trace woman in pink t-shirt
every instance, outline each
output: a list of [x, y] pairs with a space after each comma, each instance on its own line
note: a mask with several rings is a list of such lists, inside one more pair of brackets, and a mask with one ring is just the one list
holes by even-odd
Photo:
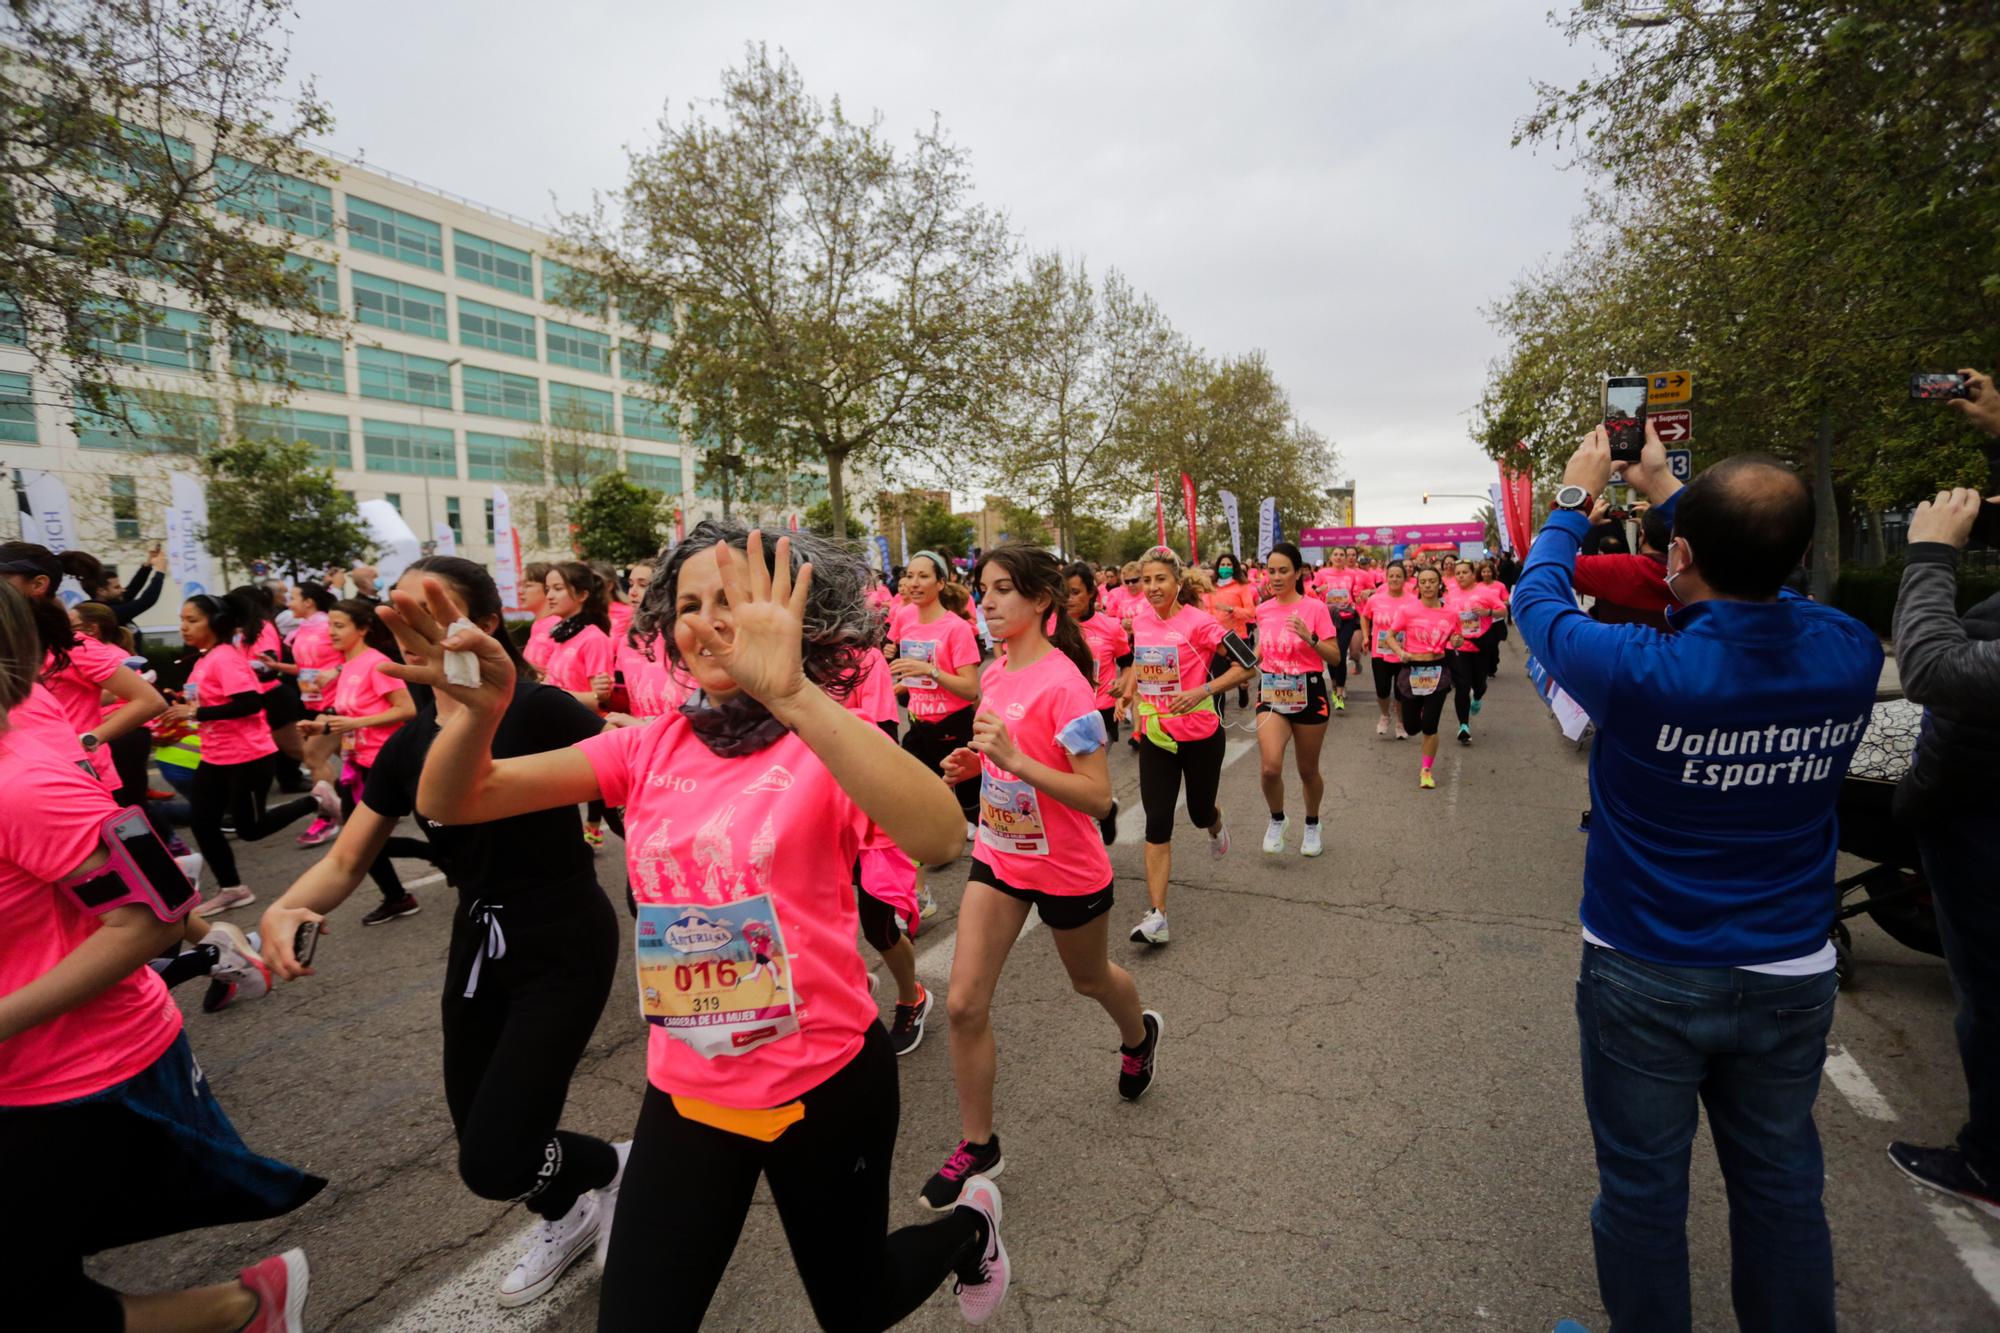
[[560, 619], [547, 605], [545, 580], [552, 566], [546, 562], [536, 561], [525, 565], [519, 585], [519, 593], [522, 609], [528, 611], [531, 617], [529, 633], [523, 649], [523, 658], [538, 670], [544, 670], [554, 646], [550, 636]]
[[[642, 1013], [649, 1019], [648, 1085], [620, 1189], [600, 1301], [600, 1330], [656, 1329], [664, 1301], [673, 1301], [675, 1322], [697, 1324], [728, 1261], [760, 1175], [767, 1175], [811, 1302], [864, 1327], [888, 1327], [904, 1317], [956, 1270], [962, 1310], [981, 1323], [998, 1307], [1008, 1281], [997, 1188], [985, 1177], [971, 1177], [949, 1217], [884, 1236], [897, 1117], [895, 1064], [857, 950], [852, 868], [871, 820], [916, 859], [943, 865], [963, 845], [959, 810], [940, 779], [841, 703], [875, 631], [859, 558], [810, 534], [781, 539], [768, 556], [760, 534], [708, 520], [676, 546], [649, 599], [673, 613], [672, 656], [700, 688], [687, 707], [647, 727], [612, 730], [562, 750], [494, 760], [489, 743], [513, 693], [514, 669], [505, 652], [477, 629], [445, 633], [455, 613], [437, 587], [425, 607], [398, 590], [393, 621], [406, 654], [402, 678], [431, 685], [464, 707], [441, 721], [423, 767], [418, 802], [429, 818], [445, 825], [488, 820], [599, 798], [626, 808], [628, 870], [640, 906], [635, 941]], [[481, 672], [477, 687], [449, 685], [440, 664], [445, 650], [472, 651]], [[690, 1232], [688, 1201], [698, 1199], [706, 1223]]]
[[1390, 628], [1401, 664], [1397, 679], [1404, 731], [1422, 735], [1420, 787], [1427, 789], [1436, 787], [1432, 771], [1438, 744], [1437, 731], [1445, 699], [1451, 685], [1449, 659], [1462, 641], [1458, 616], [1443, 605], [1441, 575], [1436, 569], [1424, 568], [1417, 577], [1417, 602], [1399, 607]]
[[[1096, 703], [1112, 741], [1117, 741], [1116, 702], [1122, 691], [1123, 675], [1132, 663], [1130, 638], [1115, 614], [1105, 606], [1104, 597], [1093, 580], [1085, 576], [1089, 567], [1079, 562], [1070, 565], [1066, 571], [1067, 607], [1070, 619], [1082, 632], [1094, 659], [1093, 685]], [[1107, 844], [1115, 839], [1116, 803], [1105, 832]]]
[[0, 772], [13, 790], [35, 795], [0, 804], [0, 910], [8, 924], [0, 936], [0, 1110], [11, 1186], [35, 1201], [32, 1225], [17, 1225], [8, 1242], [10, 1271], [25, 1276], [9, 1289], [8, 1326], [26, 1329], [177, 1328], [281, 1331], [304, 1304], [309, 1280], [304, 1254], [295, 1250], [245, 1269], [239, 1282], [147, 1296], [127, 1310], [125, 1298], [85, 1275], [84, 1256], [229, 1220], [254, 1221], [285, 1215], [314, 1196], [326, 1182], [251, 1152], [220, 1111], [184, 1038], [180, 1013], [149, 961], [175, 944], [191, 886], [166, 883], [172, 898], [158, 906], [125, 901], [94, 910], [59, 884], [83, 878], [106, 862], [104, 823], [119, 809], [104, 788], [58, 751], [17, 732], [5, 720], [30, 694], [44, 651], [26, 600], [10, 586], [0, 588]]
[[[569, 692], [588, 707], [599, 708], [595, 679], [615, 670], [615, 652], [609, 631], [609, 591], [594, 570], [582, 561], [564, 561], [550, 566], [544, 578], [548, 608], [557, 619], [550, 633], [550, 650], [542, 668], [544, 681]], [[592, 801], [585, 812], [585, 840], [595, 849], [603, 845], [604, 802]]]
[[1300, 854], [1313, 858], [1322, 854], [1323, 847], [1319, 816], [1324, 787], [1319, 761], [1330, 714], [1325, 669], [1341, 651], [1334, 620], [1325, 603], [1303, 595], [1304, 561], [1299, 549], [1289, 541], [1274, 543], [1266, 567], [1273, 595], [1256, 607], [1261, 685], [1256, 714], [1260, 761], [1260, 780], [1271, 818], [1262, 844], [1265, 854], [1282, 854], [1289, 823], [1285, 810], [1283, 766], [1286, 748], [1295, 742], [1295, 763], [1302, 781], [1305, 813]]
[[[970, 625], [948, 607], [944, 599], [949, 566], [943, 557], [925, 550], [914, 554], [904, 572], [905, 605], [892, 616], [886, 650], [899, 693], [905, 694], [910, 720], [901, 744], [932, 771], [938, 771], [946, 755], [970, 742], [973, 715], [972, 701], [977, 698], [981, 651]], [[971, 838], [978, 807], [977, 785], [967, 782], [954, 789]]]
[[[364, 795], [369, 772], [387, 739], [417, 712], [408, 690], [392, 677], [381, 674], [378, 668], [391, 660], [394, 638], [377, 618], [375, 604], [347, 599], [336, 604], [328, 616], [330, 642], [344, 661], [327, 708], [319, 716], [300, 725], [308, 734], [334, 737], [340, 756], [341, 777], [337, 787], [342, 822], [351, 816]], [[374, 925], [417, 913], [420, 905], [404, 886], [388, 854], [375, 856], [368, 873], [382, 894], [382, 905], [362, 917], [362, 925]]]
[[197, 722], [202, 743], [202, 763], [195, 769], [190, 795], [190, 828], [219, 888], [195, 910], [205, 916], [256, 901], [254, 892], [242, 884], [230, 842], [221, 832], [222, 819], [228, 814], [241, 842], [257, 842], [315, 811], [328, 820], [338, 817], [339, 800], [330, 783], [317, 783], [310, 794], [267, 809], [265, 803], [275, 770], [277, 747], [271, 737], [258, 682], [238, 644], [240, 638], [254, 643], [263, 624], [257, 603], [232, 593], [223, 597], [202, 594], [183, 603], [180, 619], [183, 640], [200, 655], [190, 672], [181, 700], [161, 713], [162, 722]]
[[[306, 768], [312, 779], [337, 782], [340, 775], [338, 737], [308, 728], [305, 723], [318, 717], [330, 703], [343, 656], [331, 643], [327, 617], [338, 598], [322, 584], [307, 582], [295, 586], [290, 595], [289, 607], [299, 623], [286, 641], [292, 661], [279, 663], [277, 670], [296, 678], [302, 715], [300, 727]], [[339, 825], [315, 818], [297, 838], [303, 846], [317, 846], [335, 837]]]
[[[1211, 680], [1209, 667], [1225, 643], [1226, 631], [1200, 607], [1177, 554], [1167, 547], [1154, 547], [1142, 558], [1140, 576], [1144, 604], [1132, 619], [1133, 661], [1119, 707], [1120, 715], [1133, 715], [1140, 744], [1141, 793], [1146, 822], [1144, 859], [1151, 907], [1130, 934], [1133, 941], [1163, 946], [1170, 939], [1164, 910], [1171, 870], [1171, 842], [1175, 807], [1185, 780], [1187, 810], [1192, 823], [1208, 831], [1212, 856], [1226, 855], [1230, 843], [1216, 799], [1225, 747], [1214, 700], [1252, 675], [1250, 668], [1235, 662]], [[1237, 650], [1247, 655], [1250, 649], [1238, 638]]]
[[1487, 686], [1487, 653], [1485, 641], [1492, 631], [1494, 613], [1502, 608], [1502, 600], [1491, 585], [1479, 585], [1472, 562], [1461, 560], [1449, 567], [1454, 582], [1445, 593], [1444, 606], [1459, 617], [1463, 643], [1452, 658], [1454, 707], [1459, 726], [1457, 741], [1464, 746], [1472, 743], [1469, 719], [1480, 711]]
[[1118, 1091], [1129, 1102], [1143, 1095], [1152, 1081], [1161, 1030], [1160, 1014], [1143, 1008], [1132, 976], [1108, 959], [1108, 914], [1113, 902], [1111, 864], [1095, 820], [1109, 813], [1112, 802], [1105, 731], [1088, 674], [1097, 669], [1088, 644], [1068, 614], [1064, 570], [1053, 554], [1025, 543], [988, 551], [975, 571], [986, 619], [1003, 652], [982, 674], [980, 707], [971, 744], [946, 758], [946, 775], [981, 782], [980, 827], [960, 913], [948, 1002], [950, 1043], [963, 1138], [920, 1193], [920, 1201], [936, 1211], [953, 1207], [968, 1176], [998, 1174], [1004, 1162], [994, 1123], [995, 1046], [990, 1024], [990, 1002], [1009, 953], [1033, 910], [1047, 926], [1075, 991], [1098, 1001], [1119, 1030], [1122, 1051]]
[[1385, 569], [1383, 586], [1371, 594], [1361, 607], [1362, 631], [1367, 637], [1379, 713], [1376, 735], [1383, 737], [1405, 738], [1398, 709], [1392, 712], [1391, 700], [1400, 659], [1396, 651], [1392, 630], [1395, 614], [1404, 605], [1416, 601], [1415, 592], [1408, 586], [1406, 565], [1394, 560]]

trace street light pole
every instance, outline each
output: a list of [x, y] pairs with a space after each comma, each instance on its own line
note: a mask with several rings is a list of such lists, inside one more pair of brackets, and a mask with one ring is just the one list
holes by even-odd
[[[425, 555], [435, 554], [436, 545], [434, 530], [435, 523], [430, 484], [431, 474], [427, 457], [420, 454], [419, 460], [424, 494], [424, 512], [421, 529], [418, 533], [420, 548]], [[445, 376], [447, 387], [448, 410], [456, 410], [451, 384], [451, 369], [462, 364], [462, 357], [449, 359], [445, 364]], [[419, 417], [420, 435], [427, 435], [426, 407], [421, 398], [413, 398]], [[454, 437], [452, 462], [455, 478], [457, 474], [455, 441]], [[420, 443], [422, 448], [427, 448], [427, 440]], [[409, 388], [406, 374], [405, 387]]]

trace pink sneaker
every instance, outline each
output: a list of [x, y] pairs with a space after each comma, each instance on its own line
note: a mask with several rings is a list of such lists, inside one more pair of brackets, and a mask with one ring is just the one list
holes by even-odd
[[256, 895], [246, 887], [241, 885], [220, 889], [208, 898], [201, 901], [194, 910], [196, 915], [204, 917], [256, 902]]
[[304, 1250], [295, 1248], [242, 1270], [240, 1276], [241, 1283], [258, 1298], [258, 1309], [243, 1333], [304, 1333], [303, 1312], [308, 1296], [310, 1274]]
[[987, 1238], [984, 1250], [972, 1266], [973, 1277], [961, 1273], [955, 1285], [962, 1316], [969, 1324], [980, 1325], [989, 1321], [1002, 1305], [1010, 1282], [1011, 1266], [1000, 1235], [1002, 1207], [1000, 1193], [990, 1177], [975, 1174], [967, 1179], [956, 1206], [977, 1213], [984, 1219]]
[[316, 817], [298, 837], [297, 841], [299, 845], [309, 847], [321, 845], [338, 834], [338, 825], [322, 817]]

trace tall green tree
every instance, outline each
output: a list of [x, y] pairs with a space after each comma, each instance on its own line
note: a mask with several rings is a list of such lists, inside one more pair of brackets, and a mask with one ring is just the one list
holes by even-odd
[[[267, 224], [330, 240], [334, 225], [330, 204], [311, 200], [300, 183], [319, 172], [304, 143], [332, 125], [310, 82], [285, 88], [287, 0], [13, 0], [0, 20], [0, 340], [26, 346], [47, 384], [91, 410], [125, 419], [127, 402], [111, 388], [122, 345], [173, 343], [205, 362], [212, 332], [248, 372], [288, 384], [283, 343], [271, 328], [325, 330], [316, 282], [266, 230]], [[161, 301], [206, 323], [192, 328], [163, 309]]]
[[857, 458], [915, 448], [982, 412], [1012, 246], [1003, 218], [973, 202], [965, 155], [935, 122], [900, 153], [887, 141], [878, 116], [861, 123], [810, 95], [795, 65], [759, 46], [750, 47], [742, 67], [724, 72], [722, 98], [678, 123], [663, 118], [655, 142], [629, 154], [627, 185], [588, 213], [564, 219], [570, 249], [635, 327], [671, 330], [673, 339], [653, 367], [660, 397], [688, 407], [721, 448], [824, 462], [839, 535], [844, 536], [846, 467]]
[[672, 503], [667, 496], [634, 482], [621, 470], [597, 477], [573, 512], [574, 541], [581, 556], [620, 565], [653, 557], [659, 550], [672, 521]]
[[976, 534], [976, 528], [971, 520], [953, 514], [949, 506], [934, 500], [926, 500], [905, 514], [910, 550], [931, 549], [947, 552], [956, 558], [968, 555]]
[[320, 464], [317, 448], [304, 441], [236, 438], [207, 451], [198, 464], [206, 482], [209, 520], [200, 540], [227, 565], [246, 572], [254, 561], [268, 561], [295, 579], [349, 564], [370, 550], [371, 541], [353, 498], [336, 485], [332, 471]]

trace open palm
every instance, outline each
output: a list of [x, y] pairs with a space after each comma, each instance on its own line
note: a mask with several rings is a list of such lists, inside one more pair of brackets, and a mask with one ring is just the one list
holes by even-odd
[[[403, 663], [381, 665], [381, 672], [414, 684], [428, 685], [476, 711], [502, 710], [512, 697], [516, 676], [512, 661], [497, 640], [470, 624], [453, 632], [450, 627], [460, 616], [440, 580], [428, 575], [422, 579], [423, 599], [399, 590], [390, 592], [391, 605], [380, 609], [377, 616], [390, 627], [404, 656]], [[479, 683], [470, 687], [449, 684], [444, 671], [444, 654], [448, 651], [471, 651], [479, 667]]]
[[706, 617], [691, 613], [682, 617], [699, 647], [746, 692], [769, 708], [805, 688], [802, 661], [805, 609], [813, 572], [810, 562], [801, 566], [795, 580], [790, 569], [790, 538], [779, 538], [775, 553], [775, 571], [765, 565], [762, 532], [754, 529], [748, 536], [746, 553], [739, 555], [725, 543], [715, 545], [717, 566], [732, 621], [727, 637]]

